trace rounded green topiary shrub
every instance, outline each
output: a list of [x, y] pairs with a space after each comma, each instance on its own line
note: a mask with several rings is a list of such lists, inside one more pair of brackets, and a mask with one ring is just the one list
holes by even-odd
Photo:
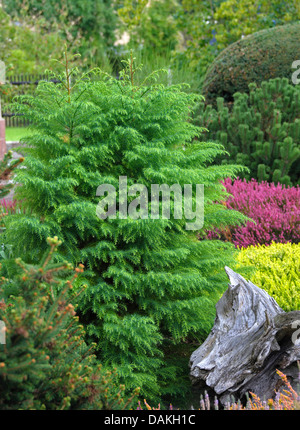
[[248, 92], [248, 84], [254, 82], [259, 84], [263, 81], [278, 77], [291, 79], [293, 71], [292, 67], [292, 63], [296, 60], [300, 59], [300, 22], [276, 27], [270, 29], [262, 30], [244, 38], [230, 45], [219, 54], [208, 70], [203, 83], [202, 92], [206, 99], [207, 103], [213, 103], [217, 97], [222, 97], [228, 102], [232, 101], [234, 92]]

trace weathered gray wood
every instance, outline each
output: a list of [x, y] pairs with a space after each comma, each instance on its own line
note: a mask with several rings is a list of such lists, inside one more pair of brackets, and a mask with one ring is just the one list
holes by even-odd
[[190, 375], [192, 383], [195, 387], [211, 389], [223, 403], [231, 397], [243, 400], [247, 392], [251, 391], [265, 399], [273, 397], [279, 386], [280, 379], [276, 372], [277, 368], [291, 378], [292, 385], [298, 378], [299, 371], [296, 360], [300, 360], [300, 340], [295, 337], [296, 326], [300, 327], [300, 311], [284, 312], [270, 295], [229, 268], [225, 267], [230, 283], [227, 289], [216, 306], [216, 319], [213, 327], [205, 342], [190, 356]]

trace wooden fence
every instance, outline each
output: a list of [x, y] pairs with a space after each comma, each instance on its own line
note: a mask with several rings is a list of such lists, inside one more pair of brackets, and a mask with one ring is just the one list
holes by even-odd
[[[5, 120], [6, 127], [24, 127], [29, 125], [29, 121], [21, 114], [16, 114], [11, 111], [11, 106], [12, 100], [15, 96], [27, 94], [33, 94], [36, 87], [41, 80], [47, 80], [47, 75], [27, 74], [21, 74], [19, 75], [9, 75], [6, 80], [11, 86], [11, 91], [1, 96], [2, 116]], [[60, 81], [51, 79], [51, 82], [57, 83]]]

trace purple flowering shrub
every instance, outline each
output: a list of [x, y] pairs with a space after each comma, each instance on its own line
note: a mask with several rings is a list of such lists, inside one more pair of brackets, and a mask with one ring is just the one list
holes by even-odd
[[241, 248], [261, 244], [270, 245], [272, 241], [282, 243], [300, 243], [300, 187], [287, 187], [280, 184], [276, 185], [273, 183], [263, 182], [259, 183], [253, 179], [249, 181], [238, 179], [232, 182], [231, 178], [227, 178], [223, 183], [227, 191], [231, 196], [227, 199], [226, 204], [227, 208], [236, 210], [251, 218], [254, 222], [248, 221], [245, 225], [228, 227], [224, 230], [215, 230], [207, 233], [207, 239], [219, 239], [232, 242], [235, 246]]

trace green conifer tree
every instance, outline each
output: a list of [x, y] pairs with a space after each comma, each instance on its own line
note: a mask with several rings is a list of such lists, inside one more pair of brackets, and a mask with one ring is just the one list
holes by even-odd
[[27, 410], [130, 409], [137, 404], [138, 389], [129, 396], [124, 396], [125, 387], [116, 385], [115, 370], [106, 369], [98, 362], [94, 353], [94, 346], [85, 344], [83, 326], [79, 324], [75, 309], [78, 292], [73, 289], [78, 273], [83, 272], [83, 267], [74, 268], [68, 263], [53, 263], [54, 256], [60, 242], [56, 237], [47, 239], [48, 249], [37, 265], [27, 265], [19, 258], [14, 261], [9, 259], [1, 260], [0, 271], [0, 410]]
[[[16, 214], [6, 218], [5, 242], [12, 245], [15, 253], [27, 261], [35, 261], [44, 250], [45, 238], [56, 234], [62, 242], [60, 249], [61, 258], [86, 266], [84, 281], [87, 285], [84, 297], [79, 304], [81, 320], [86, 326], [91, 339], [97, 343], [99, 356], [102, 363], [116, 366], [120, 377], [128, 389], [140, 387], [142, 395], [155, 401], [163, 394], [170, 394], [182, 389], [182, 374], [188, 382], [188, 353], [184, 353], [184, 370], [178, 352], [183, 340], [203, 340], [213, 323], [215, 302], [227, 284], [223, 272], [224, 264], [229, 264], [234, 252], [232, 245], [216, 241], [198, 241], [197, 232], [186, 230], [187, 219], [175, 219], [172, 206], [170, 219], [152, 219], [149, 210], [148, 217], [119, 219], [120, 211], [115, 218], [100, 219], [95, 211], [100, 200], [95, 194], [100, 184], [111, 184], [118, 190], [120, 176], [127, 176], [128, 187], [134, 184], [144, 184], [150, 194], [151, 184], [183, 185], [193, 184], [193, 204], [196, 197], [195, 184], [204, 184], [204, 229], [242, 222], [241, 214], [226, 209], [222, 202], [225, 198], [224, 188], [219, 181], [229, 176], [233, 177], [241, 170], [236, 165], [216, 166], [212, 164], [215, 157], [224, 153], [223, 147], [214, 143], [205, 143], [199, 140], [202, 130], [189, 122], [189, 116], [199, 99], [197, 95], [184, 92], [181, 86], [166, 86], [155, 84], [156, 72], [141, 83], [135, 82], [136, 67], [132, 57], [126, 62], [120, 81], [105, 75], [91, 78], [87, 75], [75, 80], [76, 69], [71, 69], [66, 53], [65, 73], [60, 78], [62, 85], [44, 82], [39, 84], [35, 97], [26, 96], [17, 109], [33, 122], [32, 132], [26, 140], [27, 144], [25, 162], [26, 168], [18, 171], [16, 195], [32, 213]], [[117, 192], [117, 209], [120, 196]]]

